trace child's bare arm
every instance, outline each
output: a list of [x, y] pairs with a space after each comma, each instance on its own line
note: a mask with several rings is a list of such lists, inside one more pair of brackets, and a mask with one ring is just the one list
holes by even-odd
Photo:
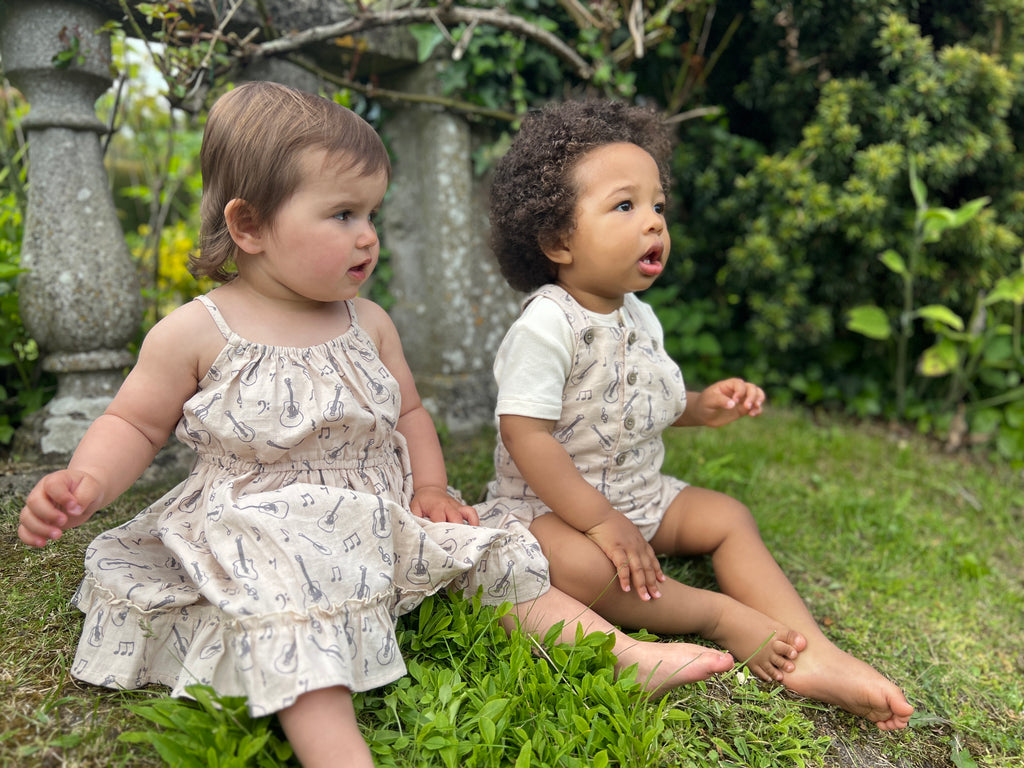
[[439, 522], [445, 521], [478, 525], [479, 519], [475, 509], [458, 501], [448, 493], [447, 475], [442, 452], [435, 427], [429, 413], [423, 405], [402, 348], [397, 330], [387, 314], [376, 304], [363, 300], [358, 303], [360, 320], [374, 336], [382, 362], [399, 383], [402, 411], [396, 428], [406, 439], [412, 471], [414, 494], [411, 504], [413, 514]]
[[657, 583], [665, 579], [655, 553], [634, 524], [612, 506], [608, 499], [582, 477], [565, 449], [551, 434], [555, 422], [518, 415], [501, 415], [499, 421], [502, 440], [530, 488], [559, 518], [588, 536], [599, 546], [616, 568], [621, 588], [629, 592], [631, 584], [643, 600], [659, 596]]
[[707, 426], [716, 427], [725, 425], [746, 415], [753, 417], [761, 414], [766, 395], [760, 387], [738, 378], [732, 378], [715, 383], [701, 392], [688, 392], [686, 410], [672, 426]]
[[[181, 415], [184, 402], [195, 391], [198, 378], [196, 347], [205, 329], [196, 322], [202, 319], [193, 313], [177, 310], [152, 329], [143, 343], [137, 363], [104, 413], [90, 426], [73, 455], [67, 469], [44, 477], [28, 496], [21, 516], [20, 537], [29, 546], [43, 546], [47, 541], [59, 538], [63, 530], [82, 524], [98, 510], [118, 497], [138, 478], [165, 442]], [[193, 343], [183, 344], [182, 339], [188, 339]]]

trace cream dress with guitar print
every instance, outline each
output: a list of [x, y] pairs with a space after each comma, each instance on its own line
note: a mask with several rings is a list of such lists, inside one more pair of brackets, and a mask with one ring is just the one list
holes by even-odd
[[95, 684], [134, 688], [153, 682], [169, 685], [177, 696], [192, 682], [208, 683], [221, 695], [246, 695], [254, 715], [281, 710], [309, 689], [341, 684], [356, 692], [378, 687], [402, 676], [406, 668], [397, 649], [394, 620], [443, 587], [452, 587], [472, 596], [481, 588], [484, 603], [524, 602], [548, 588], [547, 564], [535, 540], [523, 528], [497, 529], [426, 521], [410, 513], [411, 473], [404, 438], [395, 429], [401, 407], [398, 388], [348, 302], [352, 326], [337, 339], [309, 348], [284, 348], [251, 343], [232, 332], [209, 297], [201, 297], [227, 342], [186, 407], [175, 434], [199, 454], [189, 478], [132, 520], [97, 537], [86, 552], [86, 576], [74, 600], [87, 618], [72, 671], [76, 677]]

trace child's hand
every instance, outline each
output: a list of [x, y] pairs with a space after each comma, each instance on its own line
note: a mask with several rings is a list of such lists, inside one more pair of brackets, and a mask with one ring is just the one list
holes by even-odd
[[601, 548], [615, 566], [620, 586], [624, 592], [629, 592], [632, 584], [640, 598], [645, 601], [662, 596], [657, 585], [666, 579], [653, 549], [640, 533], [636, 525], [618, 512], [584, 532], [589, 537]]
[[443, 488], [431, 486], [426, 486], [416, 490], [410, 505], [410, 509], [415, 516], [428, 519], [434, 522], [464, 523], [475, 526], [480, 524], [476, 510], [471, 506], [466, 505], [453, 497]]
[[753, 417], [761, 414], [766, 395], [760, 387], [738, 378], [731, 378], [713, 384], [700, 393], [694, 406], [694, 416], [698, 423], [713, 427], [722, 426], [736, 420], [745, 415]]
[[26, 545], [43, 548], [49, 541], [59, 539], [64, 530], [80, 525], [87, 521], [98, 504], [101, 494], [101, 488], [92, 476], [79, 471], [62, 470], [45, 476], [37, 483], [26, 499], [26, 504], [20, 513], [19, 537]]

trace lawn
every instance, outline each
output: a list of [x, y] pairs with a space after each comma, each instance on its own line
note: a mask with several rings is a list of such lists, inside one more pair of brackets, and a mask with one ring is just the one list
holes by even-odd
[[[784, 409], [719, 430], [678, 430], [669, 438], [667, 471], [735, 496], [751, 506], [767, 544], [835, 643], [877, 667], [902, 686], [918, 711], [906, 732], [882, 733], [857, 718], [751, 680], [739, 670], [648, 702], [628, 677], [613, 680], [604, 638], [591, 635], [573, 648], [554, 648], [500, 632], [494, 611], [467, 602], [438, 598], [402, 621], [401, 643], [411, 673], [396, 684], [358, 698], [361, 721], [381, 766], [689, 766], [1019, 766], [1024, 742], [1024, 478], [1019, 471], [944, 452], [921, 438]], [[279, 735], [272, 723], [248, 721], [230, 700], [209, 709], [163, 700], [161, 691], [117, 692], [77, 684], [67, 675], [82, 619], [67, 603], [80, 578], [83, 546], [99, 531], [134, 514], [149, 496], [133, 491], [93, 522], [40, 553], [16, 543], [17, 498], [4, 499], [0, 519], [0, 766], [156, 766], [164, 764], [147, 741], [156, 734], [172, 745], [176, 727], [156, 729], [149, 718], [167, 717], [187, 732], [189, 745], [212, 746], [224, 766], [233, 746], [248, 747], [269, 762]], [[470, 499], [481, 493], [489, 474], [492, 433], [467, 440], [445, 440], [451, 481]], [[705, 560], [666, 559], [669, 574], [703, 586], [713, 585]], [[132, 731], [148, 734], [140, 744], [116, 738]]]

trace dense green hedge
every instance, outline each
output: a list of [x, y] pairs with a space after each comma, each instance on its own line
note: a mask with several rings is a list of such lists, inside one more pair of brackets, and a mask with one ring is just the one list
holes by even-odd
[[[1020, 308], [1024, 300], [1022, 156], [1013, 138], [1021, 134], [1024, 58], [1017, 51], [1023, 2], [939, 3], [921, 3], [877, 2], [719, 3], [718, 15], [746, 14], [725, 63], [717, 68], [704, 98], [725, 106], [720, 117], [684, 125], [677, 157], [671, 272], [651, 294], [690, 378], [698, 384], [731, 371], [759, 379], [778, 397], [836, 404], [858, 413], [896, 415], [945, 437], [965, 423], [1006, 458], [1024, 460], [1024, 365], [1020, 337]], [[851, 326], [851, 311], [866, 307], [888, 328]], [[909, 180], [912, 161], [921, 180], [916, 199]], [[975, 205], [955, 220], [954, 212], [975, 199]]]

